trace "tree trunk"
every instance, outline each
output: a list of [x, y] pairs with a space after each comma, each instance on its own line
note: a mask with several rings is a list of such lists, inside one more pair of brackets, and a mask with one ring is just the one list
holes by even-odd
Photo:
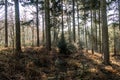
[[34, 47], [34, 26], [31, 27], [32, 31], [32, 47]]
[[86, 52], [88, 52], [87, 48], [88, 48], [87, 44], [88, 46], [87, 41], [87, 30], [86, 19], [87, 21], [86, 15], [86, 11], [84, 9], [84, 38], [85, 44]]
[[116, 56], [116, 37], [115, 32], [116, 34], [115, 28], [115, 24], [113, 24], [113, 30], [114, 42], [114, 56]]
[[[10, 13], [11, 24], [12, 28], [12, 42], [13, 54], [15, 51], [14, 47], [15, 49], [15, 33], [14, 35], [15, 31], [14, 32], [15, 29], [13, 16], [13, 13]], [[10, 11], [11, 9], [11, 12], [13, 12], [13, 8], [11, 7]]]
[[88, 52], [88, 36], [87, 38], [88, 33], [87, 28], [88, 28], [86, 24], [86, 19], [85, 22], [85, 42], [86, 52]]
[[42, 32], [43, 30], [42, 39], [43, 44], [45, 41], [45, 36], [44, 25], [44, 15], [42, 15]]
[[101, 15], [100, 17], [101, 13], [100, 8], [99, 9], [99, 13], [98, 11], [99, 19], [99, 51], [101, 54]]
[[45, 0], [45, 21], [46, 33], [46, 47], [49, 52], [51, 49], [51, 40], [50, 27], [50, 16], [49, 12], [50, 14], [49, 7], [49, 0]]
[[5, 47], [8, 47], [8, 28], [7, 15], [7, 0], [5, 0]]
[[96, 17], [96, 10], [94, 10], [93, 13], [93, 25], [94, 23], [93, 28], [94, 28], [93, 31], [94, 35], [93, 33], [94, 40], [93, 38], [94, 41], [94, 45], [93, 43], [94, 47], [94, 51], [97, 51], [97, 30]]
[[22, 44], [24, 45], [21, 45], [25, 47], [25, 35], [24, 26], [22, 26]]
[[[64, 21], [63, 16], [64, 14], [63, 9], [63, 5], [62, 7], [62, 37], [64, 40], [64, 22], [63, 19]], [[63, 0], [62, 0], [62, 4], [63, 4]]]
[[36, 0], [36, 21], [37, 33], [37, 46], [38, 48], [40, 43], [39, 40], [40, 42], [39, 35], [39, 19], [38, 12], [39, 14], [38, 7], [38, 0]]
[[55, 18], [56, 10], [55, 12], [56, 7], [55, 6], [56, 2], [57, 1], [53, 0], [53, 9], [52, 13], [53, 17], [53, 23], [52, 21], [53, 25], [53, 42], [52, 40], [53, 45], [56, 45], [56, 41], [57, 43], [56, 38], [56, 33], [57, 35], [56, 28], [56, 23], [57, 25], [56, 20], [56, 16]]
[[118, 5], [119, 17], [119, 31], [120, 29], [120, 0], [118, 0]]
[[101, 7], [102, 19], [101, 17], [102, 25], [102, 42], [103, 54], [103, 58], [104, 64], [108, 65], [109, 63], [110, 65], [110, 60], [109, 49], [109, 45], [108, 41], [109, 43], [108, 36], [108, 32], [107, 19], [106, 6], [106, 0], [101, 0]]
[[18, 0], [14, 0], [15, 4], [15, 20], [16, 32], [16, 52], [21, 52], [21, 42], [20, 29], [20, 23], [19, 10], [19, 4]]
[[93, 35], [93, 19], [92, 14], [93, 16], [92, 12], [92, 8], [90, 12], [91, 14], [91, 37], [92, 35], [91, 40], [91, 46], [92, 54], [94, 54], [93, 45], [93, 37], [92, 39]]
[[76, 42], [76, 38], [75, 25], [75, 0], [72, 0], [72, 5], [73, 3], [72, 7], [73, 11], [73, 41]]
[[79, 20], [79, 5], [77, 3], [77, 15], [78, 27], [78, 41], [80, 45], [80, 27], [79, 23], [80, 25]]
[[68, 31], [69, 39], [69, 43], [73, 42], [71, 40], [71, 19], [70, 14], [68, 14], [68, 18], [67, 22], [68, 26]]

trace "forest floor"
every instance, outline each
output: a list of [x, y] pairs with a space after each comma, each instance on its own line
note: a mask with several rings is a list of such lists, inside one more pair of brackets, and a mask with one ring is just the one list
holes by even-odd
[[90, 54], [92, 53], [90, 51], [86, 52], [83, 50], [84, 51], [79, 51], [76, 53], [72, 54], [68, 57], [69, 56], [62, 56], [60, 59], [61, 64], [58, 67], [56, 59], [57, 60], [56, 56], [59, 54], [57, 49], [52, 49], [52, 51], [48, 54], [45, 48], [43, 47], [36, 48], [24, 48], [23, 51], [19, 57], [14, 56], [13, 51], [12, 49], [4, 49], [0, 50], [0, 80], [120, 80], [120, 56], [110, 56], [111, 64], [107, 66], [103, 64], [102, 63], [101, 53]]

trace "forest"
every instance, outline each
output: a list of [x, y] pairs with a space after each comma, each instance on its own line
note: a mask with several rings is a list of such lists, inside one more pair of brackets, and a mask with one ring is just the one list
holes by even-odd
[[0, 80], [120, 80], [120, 0], [0, 0]]

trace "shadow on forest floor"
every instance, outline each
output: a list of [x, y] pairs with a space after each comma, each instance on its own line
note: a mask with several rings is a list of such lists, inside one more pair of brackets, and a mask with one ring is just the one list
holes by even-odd
[[[111, 57], [111, 65], [105, 66], [106, 65], [102, 64], [102, 60], [101, 55], [102, 54], [96, 53], [94, 55], [89, 52], [88, 53], [84, 52], [82, 57], [83, 61], [85, 59], [86, 60], [86, 64], [89, 65], [89, 69], [91, 74], [87, 76], [90, 76], [90, 80], [102, 80], [100, 79], [107, 80], [119, 80], [120, 78], [120, 62], [119, 64], [120, 59], [117, 59], [117, 60], [113, 57]], [[120, 56], [115, 56], [118, 57]]]
[[93, 55], [90, 51], [87, 53], [84, 51], [79, 51], [76, 53], [69, 55], [71, 56], [66, 58], [64, 57], [60, 59], [62, 59], [66, 62], [65, 65], [62, 65], [61, 69], [58, 70], [58, 66], [56, 69], [55, 61], [59, 51], [54, 48], [52, 50], [49, 55], [44, 47], [40, 47], [38, 48], [24, 48], [23, 51], [22, 55], [18, 57], [13, 56], [12, 51], [11, 49], [5, 49], [1, 51], [0, 52], [0, 80], [57, 80], [56, 78], [56, 77], [59, 78], [58, 80], [120, 80], [120, 56], [110, 57], [111, 61], [111, 65], [107, 66], [105, 66], [102, 62], [101, 54], [97, 53], [96, 53]]

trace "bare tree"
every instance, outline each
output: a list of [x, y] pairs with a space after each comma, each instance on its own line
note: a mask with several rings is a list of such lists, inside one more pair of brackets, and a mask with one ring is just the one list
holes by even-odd
[[5, 0], [5, 47], [8, 47], [8, 28], [7, 15], [7, 0]]
[[104, 64], [107, 64], [107, 66], [110, 62], [109, 47], [109, 43], [107, 42], [109, 42], [108, 37], [108, 32], [107, 19], [106, 6], [106, 0], [101, 0], [101, 11], [102, 15], [101, 13], [102, 17], [101, 19], [102, 23], [102, 47], [103, 51], [102, 49], [103, 53], [103, 58]]
[[20, 29], [20, 22], [19, 9], [19, 0], [14, 0], [15, 6], [15, 20], [16, 34], [16, 52], [21, 52], [21, 42]]

